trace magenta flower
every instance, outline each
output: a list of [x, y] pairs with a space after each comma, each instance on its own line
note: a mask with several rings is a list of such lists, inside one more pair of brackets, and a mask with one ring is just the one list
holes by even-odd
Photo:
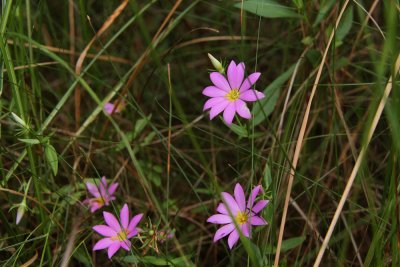
[[89, 205], [92, 213], [104, 206], [104, 205], [108, 206], [111, 200], [114, 200], [115, 198], [113, 195], [116, 190], [118, 186], [118, 183], [111, 183], [109, 187], [107, 186], [107, 182], [105, 176], [103, 176], [98, 184], [86, 183], [86, 186], [90, 194], [94, 196], [94, 198], [89, 198], [85, 200], [84, 199], [84, 203]]
[[129, 239], [136, 235], [137, 235], [139, 229], [136, 227], [144, 214], [139, 214], [135, 216], [129, 221], [129, 210], [127, 204], [125, 204], [121, 210], [120, 215], [120, 222], [113, 214], [104, 211], [103, 214], [105, 221], [108, 225], [97, 225], [93, 227], [93, 230], [105, 237], [97, 242], [93, 248], [94, 251], [108, 248], [108, 254], [109, 260], [121, 247], [127, 251], [130, 251], [131, 243]]
[[[222, 191], [221, 196], [224, 202], [218, 205], [217, 210], [220, 214], [213, 215], [207, 219], [207, 222], [224, 225], [216, 231], [214, 238], [214, 242], [228, 235], [228, 243], [230, 250], [235, 245], [239, 238], [239, 229], [235, 227], [235, 221], [241, 232], [246, 237], [251, 238], [251, 226], [266, 225], [267, 223], [261, 216], [257, 215], [268, 203], [268, 200], [261, 200], [254, 204], [256, 197], [262, 188], [261, 185], [255, 187], [252, 191], [246, 204], [245, 196], [243, 189], [239, 183], [237, 183], [234, 190], [234, 197], [228, 193]], [[231, 213], [233, 217], [229, 214]]]
[[124, 108], [126, 107], [126, 103], [123, 101], [121, 101], [116, 108], [114, 103], [108, 102], [104, 105], [104, 111], [110, 115], [113, 113], [114, 107], [115, 109], [115, 113], [121, 113]]
[[211, 97], [205, 104], [203, 110], [211, 109], [210, 112], [210, 119], [212, 119], [223, 111], [223, 118], [229, 126], [232, 122], [236, 112], [242, 117], [247, 119], [251, 119], [251, 114], [245, 102], [253, 102], [258, 100], [264, 98], [264, 94], [256, 90], [250, 89], [260, 76], [259, 72], [252, 73], [246, 78], [244, 78], [245, 72], [245, 64], [242, 62], [237, 65], [232, 59], [227, 71], [227, 79], [220, 72], [213, 72], [210, 74], [210, 78], [214, 86], [209, 86], [204, 89], [202, 94]]

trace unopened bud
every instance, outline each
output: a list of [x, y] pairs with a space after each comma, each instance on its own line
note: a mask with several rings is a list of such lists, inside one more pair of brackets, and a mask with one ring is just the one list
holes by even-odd
[[24, 202], [20, 204], [17, 211], [16, 220], [16, 221], [17, 226], [20, 222], [25, 212], [26, 208], [26, 204]]
[[208, 52], [208, 56], [211, 61], [211, 62], [214, 67], [218, 72], [223, 73], [225, 72], [225, 70], [220, 61], [219, 61], [213, 56], [209, 53]]

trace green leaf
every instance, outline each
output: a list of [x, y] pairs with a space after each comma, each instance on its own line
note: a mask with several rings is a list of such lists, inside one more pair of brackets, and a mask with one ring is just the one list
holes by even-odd
[[296, 237], [284, 240], [282, 243], [281, 250], [283, 252], [289, 251], [289, 250], [294, 248], [302, 244], [306, 238], [305, 236], [298, 236], [300, 237]]
[[252, 264], [250, 265], [253, 266], [257, 267], [259, 266], [263, 266], [262, 262], [262, 258], [260, 250], [256, 245], [247, 238], [243, 236], [241, 236], [240, 239], [242, 243], [250, 258]]
[[145, 146], [149, 144], [153, 139], [156, 135], [156, 133], [154, 132], [150, 132], [144, 139], [142, 143], [140, 143], [141, 146]]
[[48, 162], [52, 170], [54, 175], [57, 175], [58, 169], [58, 158], [57, 153], [55, 149], [52, 145], [48, 144], [46, 144], [45, 147], [45, 155]]
[[298, 9], [303, 9], [304, 7], [304, 5], [303, 0], [292, 0], [292, 1], [296, 6]]
[[[189, 258], [186, 256], [176, 258], [172, 259], [167, 259], [163, 257], [150, 256], [146, 256], [141, 259], [142, 261], [142, 262], [150, 264], [157, 266], [177, 266], [175, 265], [181, 266], [185, 263], [185, 259]], [[188, 266], [192, 266], [194, 265], [190, 265]]]
[[270, 168], [268, 164], [266, 164], [264, 170], [264, 180], [265, 188], [267, 189], [271, 186], [272, 182], [272, 177]]
[[[305, 236], [298, 236], [300, 237], [296, 237], [284, 240], [283, 242], [282, 240], [281, 252], [285, 252], [298, 246], [302, 244], [306, 238]], [[265, 247], [267, 255], [268, 254], [274, 254], [276, 251], [276, 247], [274, 246], [268, 245]]]
[[122, 258], [122, 261], [129, 263], [133, 263], [135, 264], [139, 263], [139, 259], [134, 255], [128, 255], [130, 256], [126, 256]]
[[324, 0], [320, 6], [320, 8], [314, 23], [313, 26], [314, 27], [316, 27], [325, 17], [329, 12], [332, 7], [336, 1], [337, 0]]
[[150, 120], [151, 118], [151, 113], [148, 117], [137, 120], [137, 122], [135, 124], [133, 138], [136, 138], [143, 130]]
[[306, 54], [305, 56], [312, 65], [314, 67], [318, 66], [319, 62], [320, 63], [322, 56], [321, 51], [314, 49], [310, 49]]
[[234, 132], [241, 137], [248, 137], [248, 133], [246, 128], [242, 126], [240, 126], [236, 124], [232, 123], [230, 127], [233, 132]]
[[343, 15], [343, 17], [339, 24], [337, 30], [336, 28], [335, 37], [336, 47], [339, 46], [350, 31], [353, 23], [353, 7], [351, 6], [348, 8], [347, 8]]
[[264, 17], [269, 18], [284, 18], [282, 17], [291, 18], [300, 18], [301, 16], [295, 12], [295, 9], [282, 5], [272, 0], [250, 0], [242, 2], [244, 3], [239, 3], [235, 4], [235, 7], [242, 8], [247, 11], [254, 14]]
[[18, 139], [19, 141], [32, 145], [41, 143], [40, 142], [40, 141], [36, 139], [25, 139], [20, 138]]
[[253, 109], [252, 113], [254, 117], [254, 125], [260, 124], [273, 111], [281, 90], [282, 85], [290, 78], [295, 68], [295, 63], [287, 71], [282, 74], [269, 85], [264, 91], [265, 97], [257, 102], [253, 103]]

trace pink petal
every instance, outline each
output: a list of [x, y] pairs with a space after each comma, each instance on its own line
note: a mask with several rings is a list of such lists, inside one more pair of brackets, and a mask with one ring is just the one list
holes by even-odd
[[243, 62], [242, 62], [237, 65], [236, 65], [234, 61], [232, 60], [228, 68], [227, 73], [229, 83], [232, 89], [239, 89], [242, 83], [244, 78], [244, 74], [245, 66]]
[[228, 245], [231, 250], [233, 247], [237, 242], [239, 238], [239, 232], [238, 234], [237, 230], [233, 230], [231, 234], [229, 235], [228, 240]]
[[108, 251], [108, 256], [110, 260], [112, 256], [119, 250], [120, 246], [121, 246], [119, 241], [114, 242], [112, 245], [109, 246]]
[[244, 92], [251, 88], [251, 87], [259, 78], [261, 74], [262, 73], [256, 72], [251, 74], [246, 78], [244, 79], [243, 83], [240, 88], [240, 93]]
[[224, 226], [223, 226], [217, 230], [214, 236], [213, 242], [215, 242], [231, 233], [235, 228], [234, 224], [228, 224]]
[[226, 91], [222, 90], [217, 87], [213, 86], [208, 86], [203, 90], [202, 94], [211, 97], [222, 97], [226, 95], [227, 93]]
[[119, 184], [117, 183], [114, 183], [110, 184], [110, 185], [108, 189], [109, 196], [112, 196], [116, 190]]
[[228, 100], [224, 99], [225, 100], [221, 102], [212, 107], [210, 111], [210, 120], [211, 120], [220, 113], [228, 106], [230, 102]]
[[236, 202], [232, 196], [229, 193], [223, 192], [222, 191], [221, 196], [222, 198], [225, 203], [223, 204], [227, 205], [227, 209], [231, 212], [233, 216], [237, 216], [235, 215], [240, 211], [238, 206]]
[[238, 204], [238, 206], [241, 211], [245, 211], [246, 207], [246, 202], [244, 192], [242, 187], [238, 182], [235, 186], [234, 192], [234, 196], [237, 204]]
[[113, 229], [117, 232], [120, 232], [121, 228], [119, 223], [115, 216], [113, 214], [104, 211], [103, 214], [104, 217], [107, 224]]
[[266, 225], [268, 224], [265, 220], [264, 218], [257, 216], [253, 216], [249, 218], [248, 222], [252, 225]]
[[101, 205], [97, 202], [92, 202], [88, 205], [92, 208], [89, 210], [93, 213], [97, 210], [101, 208], [103, 205]]
[[131, 238], [139, 233], [138, 232], [135, 228], [135, 230], [129, 232], [129, 235], [128, 233], [127, 238]]
[[243, 235], [249, 238], [250, 238], [251, 231], [250, 227], [251, 227], [250, 223], [246, 223], [248, 222], [244, 223], [241, 227], [241, 228]]
[[135, 229], [140, 220], [142, 219], [143, 215], [144, 214], [139, 214], [135, 216], [131, 219], [131, 220], [127, 229], [128, 229], [129, 232], [133, 232]]
[[217, 224], [223, 224], [232, 223], [232, 219], [229, 215], [217, 214], [215, 215], [213, 215], [207, 219], [207, 222]]
[[120, 242], [121, 247], [127, 251], [129, 251], [131, 246], [131, 242], [129, 240], [125, 240]]
[[235, 104], [234, 102], [230, 102], [225, 109], [223, 115], [223, 117], [225, 121], [228, 125], [231, 125], [236, 112]]
[[242, 100], [251, 102], [259, 100], [265, 97], [265, 95], [263, 93], [256, 90], [248, 90], [240, 94], [240, 99]]
[[105, 112], [111, 115], [113, 110], [114, 110], [114, 104], [108, 102], [108, 103], [105, 104], [104, 107]]
[[108, 196], [107, 191], [107, 182], [105, 177], [104, 175], [101, 179], [100, 183], [99, 184], [99, 189], [101, 196], [105, 199], [107, 199]]
[[214, 97], [216, 98], [211, 98], [208, 100], [206, 102], [203, 108], [203, 111], [213, 107], [220, 103], [224, 101], [228, 101], [224, 98], [226, 97]]
[[210, 74], [210, 78], [214, 85], [220, 89], [225, 91], [227, 92], [231, 89], [228, 82], [224, 76], [218, 72], [213, 72]]
[[256, 197], [258, 194], [261, 189], [262, 191], [262, 189], [261, 185], [259, 185], [254, 188], [253, 189], [250, 194], [247, 205], [248, 210], [249, 208], [251, 211], [253, 207], [255, 202]]
[[255, 204], [251, 210], [255, 213], [259, 213], [269, 202], [269, 200], [261, 200], [259, 201]]
[[236, 109], [237, 113], [242, 117], [246, 119], [250, 119], [252, 117], [250, 111], [247, 106], [245, 102], [239, 99], [235, 101]]
[[116, 236], [117, 234], [117, 232], [113, 229], [111, 227], [104, 225], [97, 225], [92, 228], [92, 229], [98, 233], [104, 236], [109, 237]]
[[226, 206], [222, 203], [218, 203], [220, 204], [218, 205], [216, 210], [218, 210], [216, 211], [222, 214], [229, 215], [229, 213], [225, 207]]
[[104, 249], [109, 247], [114, 241], [109, 238], [104, 238], [100, 240], [94, 245], [93, 250], [93, 251], [98, 250]]
[[86, 183], [86, 186], [88, 190], [93, 196], [97, 198], [98, 197], [100, 197], [100, 194], [98, 189], [96, 185], [91, 183]]
[[127, 204], [124, 204], [123, 208], [121, 209], [120, 216], [122, 228], [126, 229], [128, 228], [129, 220], [129, 210]]

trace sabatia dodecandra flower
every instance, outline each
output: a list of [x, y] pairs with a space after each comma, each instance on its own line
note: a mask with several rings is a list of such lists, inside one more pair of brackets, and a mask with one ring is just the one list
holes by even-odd
[[[109, 115], [113, 114], [113, 110], [115, 114], [116, 113], [121, 113], [126, 106], [126, 103], [124, 101], [120, 101], [116, 108], [114, 103], [108, 102], [104, 105], [104, 109], [106, 113], [110, 114]], [[113, 109], [115, 108], [115, 110]]]
[[118, 183], [111, 183], [109, 187], [107, 186], [107, 182], [105, 176], [103, 176], [98, 184], [86, 183], [86, 186], [90, 194], [94, 196], [93, 198], [89, 198], [84, 201], [84, 203], [89, 205], [91, 210], [89, 211], [94, 212], [105, 205], [108, 206], [111, 200], [114, 200], [115, 198], [113, 195], [116, 190], [118, 186]]
[[227, 70], [227, 78], [219, 72], [213, 72], [209, 75], [211, 80], [214, 85], [205, 88], [202, 93], [207, 96], [211, 97], [205, 104], [203, 110], [211, 109], [210, 112], [210, 119], [212, 119], [223, 111], [223, 118], [229, 126], [232, 122], [236, 112], [242, 117], [247, 119], [251, 119], [251, 114], [245, 102], [253, 102], [264, 98], [264, 94], [256, 90], [250, 89], [260, 76], [259, 72], [252, 73], [245, 79], [245, 66], [243, 62], [239, 63], [238, 65], [232, 60]]
[[130, 251], [131, 243], [129, 239], [138, 234], [138, 230], [137, 225], [142, 218], [143, 214], [139, 214], [135, 216], [130, 220], [129, 211], [127, 204], [124, 205], [120, 212], [120, 222], [113, 214], [104, 211], [103, 214], [105, 221], [107, 225], [97, 225], [93, 227], [93, 230], [105, 237], [97, 242], [93, 248], [94, 251], [104, 249], [108, 249], [108, 254], [109, 260], [121, 247], [127, 251]]
[[[213, 215], [207, 219], [207, 222], [224, 225], [216, 231], [214, 238], [214, 242], [228, 235], [228, 243], [230, 250], [235, 245], [239, 238], [239, 229], [245, 237], [251, 238], [251, 226], [266, 225], [267, 223], [258, 213], [268, 204], [269, 200], [261, 200], [254, 204], [257, 195], [262, 189], [261, 185], [256, 186], [251, 192], [246, 205], [245, 195], [242, 186], [238, 183], [237, 183], [234, 190], [234, 197], [228, 193], [222, 191], [221, 196], [224, 202], [219, 204], [217, 209], [218, 214]], [[234, 221], [238, 227], [236, 229]]]

